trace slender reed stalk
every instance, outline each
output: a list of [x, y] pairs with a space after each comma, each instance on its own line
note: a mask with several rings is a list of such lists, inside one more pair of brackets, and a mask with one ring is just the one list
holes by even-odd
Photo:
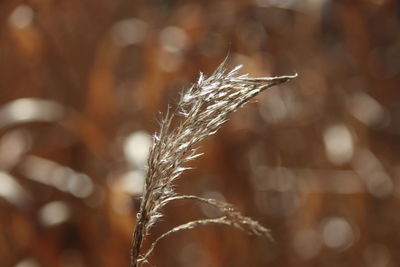
[[[185, 167], [186, 163], [201, 155], [197, 151], [198, 145], [204, 138], [215, 133], [228, 118], [229, 114], [235, 111], [261, 92], [270, 87], [288, 81], [298, 75], [274, 77], [251, 78], [246, 75], [238, 75], [239, 66], [228, 72], [225, 68], [225, 62], [223, 62], [210, 77], [205, 77], [201, 72], [198, 81], [182, 94], [175, 111], [169, 109], [160, 124], [160, 131], [154, 135], [148, 161], [148, 170], [140, 209], [137, 215], [137, 223], [133, 235], [133, 244], [131, 250], [131, 267], [139, 267], [146, 261], [158, 242], [170, 234], [175, 232], [209, 224], [222, 224], [229, 225], [255, 235], [271, 237], [269, 231], [251, 218], [242, 215], [229, 204], [211, 199], [207, 199], [195, 196], [179, 195], [173, 191], [173, 182], [189, 167]], [[146, 253], [141, 254], [142, 244], [150, 229], [162, 215], [161, 210], [168, 202], [184, 199], [195, 200], [212, 206], [220, 210], [223, 215], [217, 218], [192, 221], [174, 228], [157, 238]]]

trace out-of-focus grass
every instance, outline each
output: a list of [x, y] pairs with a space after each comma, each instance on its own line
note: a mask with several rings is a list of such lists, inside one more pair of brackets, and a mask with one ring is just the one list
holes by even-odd
[[[178, 91], [196, 78], [198, 70], [209, 74], [229, 52], [231, 65], [244, 64], [244, 71], [258, 77], [299, 72], [297, 80], [258, 97], [256, 102], [232, 118], [219, 134], [206, 143], [204, 149], [208, 156], [197, 161], [195, 170], [188, 172], [178, 185], [180, 192], [227, 200], [251, 217], [255, 217], [272, 229], [276, 244], [223, 227], [204, 228], [179, 234], [161, 242], [152, 258], [154, 265], [162, 266], [393, 266], [400, 261], [397, 251], [399, 244], [397, 207], [399, 203], [400, 151], [398, 136], [400, 132], [399, 75], [400, 71], [399, 4], [395, 0], [316, 1], [24, 1], [8, 0], [0, 5], [0, 266], [128, 266], [131, 237], [143, 181], [149, 136], [157, 127], [157, 112], [164, 111], [168, 102], [178, 98]], [[167, 209], [164, 221], [153, 229], [154, 237], [192, 218], [216, 215], [206, 207], [179, 203]]]

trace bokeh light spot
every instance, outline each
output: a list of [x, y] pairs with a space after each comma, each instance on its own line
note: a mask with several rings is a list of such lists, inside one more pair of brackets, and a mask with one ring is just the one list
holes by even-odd
[[69, 208], [64, 202], [60, 201], [55, 201], [46, 204], [39, 210], [38, 217], [41, 224], [48, 227], [58, 225], [63, 223], [67, 221], [70, 217], [70, 210]]
[[17, 263], [14, 267], [41, 267], [41, 266], [38, 262], [38, 261], [32, 258], [26, 258]]
[[335, 217], [331, 217], [326, 220], [323, 225], [322, 232], [322, 236], [324, 244], [328, 247], [336, 249], [344, 249], [348, 247], [353, 243], [354, 239], [354, 234], [352, 228], [347, 220], [343, 218]]
[[341, 165], [346, 163], [352, 159], [354, 151], [354, 147], [353, 140], [351, 133], [347, 126], [341, 124], [337, 124], [329, 127], [324, 131], [323, 136], [326, 151], [328, 159], [333, 163], [337, 165]]
[[144, 39], [147, 31], [147, 24], [141, 20], [134, 18], [123, 20], [118, 22], [112, 27], [111, 32], [113, 42], [118, 46], [122, 46], [122, 47], [141, 43]]
[[174, 53], [183, 50], [188, 44], [188, 39], [187, 35], [181, 28], [173, 26], [171, 26], [164, 28], [160, 33], [160, 41], [162, 46], [166, 51]]
[[348, 107], [352, 115], [357, 119], [363, 123], [369, 126], [376, 126], [381, 125], [387, 123], [389, 119], [387, 113], [383, 107], [373, 98], [365, 93], [361, 92], [354, 94], [348, 102]]
[[126, 172], [121, 178], [120, 183], [121, 189], [124, 191], [129, 193], [133, 195], [138, 195], [142, 194], [145, 178], [145, 172], [142, 170], [134, 170], [132, 171]]
[[9, 18], [9, 22], [12, 27], [18, 28], [20, 29], [25, 28], [31, 24], [34, 17], [34, 13], [31, 7], [27, 5], [23, 4], [15, 8], [13, 12], [11, 14]]
[[126, 137], [123, 147], [124, 152], [125, 156], [129, 163], [138, 168], [144, 169], [146, 164], [149, 153], [149, 151], [152, 141], [151, 136], [147, 132], [143, 131], [137, 131]]
[[24, 203], [28, 200], [28, 195], [27, 193], [20, 184], [16, 182], [15, 178], [7, 173], [2, 171], [0, 171], [0, 197], [4, 198], [6, 200], [10, 203], [18, 206]]

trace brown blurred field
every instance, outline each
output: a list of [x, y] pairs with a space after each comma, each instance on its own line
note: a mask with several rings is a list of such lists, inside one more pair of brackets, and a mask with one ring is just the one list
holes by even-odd
[[[179, 92], [197, 79], [199, 70], [209, 75], [228, 54], [228, 66], [244, 65], [242, 72], [255, 77], [299, 73], [295, 80], [269, 90], [234, 115], [221, 131], [203, 144], [202, 150], [206, 155], [191, 164], [195, 169], [186, 173], [176, 186], [179, 192], [223, 199], [271, 229], [276, 243], [223, 226], [211, 226], [178, 233], [161, 242], [150, 259], [155, 266], [236, 266], [400, 267], [400, 2], [395, 0], [279, 0], [193, 1], [155, 0], [148, 1], [102, 0], [2, 0], [0, 4], [0, 267], [129, 267], [129, 248], [145, 172], [146, 153], [152, 133], [157, 130], [160, 113], [178, 98]], [[193, 219], [215, 216], [215, 211], [188, 201], [170, 204], [163, 220], [155, 226], [145, 246], [168, 229]]]

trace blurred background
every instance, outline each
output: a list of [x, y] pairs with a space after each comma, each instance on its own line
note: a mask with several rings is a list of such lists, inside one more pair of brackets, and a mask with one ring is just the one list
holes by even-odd
[[[196, 168], [186, 173], [177, 184], [177, 192], [225, 200], [271, 229], [275, 242], [248, 235], [232, 228], [221, 226], [209, 226], [175, 234], [160, 242], [150, 260], [156, 266], [297, 266], [355, 266], [392, 267], [400, 265], [400, 90], [400, 2], [395, 0], [240, 0], [233, 1], [122, 0], [9, 0], [0, 2], [0, 267], [119, 267], [128, 266], [131, 237], [140, 201], [150, 137], [157, 129], [161, 112], [178, 98], [179, 92], [197, 79], [199, 70], [209, 75], [228, 54], [228, 66], [244, 65], [242, 72], [255, 76], [281, 75], [299, 73], [299, 77], [288, 83], [270, 89], [231, 117], [219, 133], [203, 143], [202, 151], [207, 155], [190, 164]], [[187, 201], [170, 204], [165, 210], [166, 216], [154, 228], [144, 247], [165, 231], [190, 220], [216, 216], [215, 210]]]

